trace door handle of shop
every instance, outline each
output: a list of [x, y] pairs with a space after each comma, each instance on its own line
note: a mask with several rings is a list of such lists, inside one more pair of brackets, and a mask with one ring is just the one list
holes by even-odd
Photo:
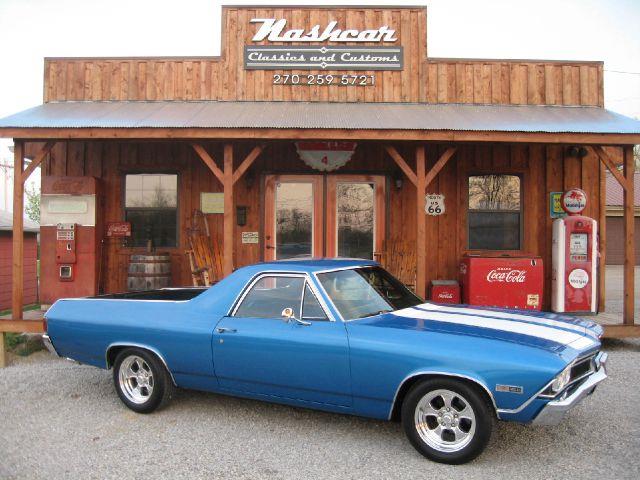
[[223, 333], [236, 333], [237, 331], [237, 329], [221, 327], [220, 327], [216, 329], [217, 332], [222, 334]]

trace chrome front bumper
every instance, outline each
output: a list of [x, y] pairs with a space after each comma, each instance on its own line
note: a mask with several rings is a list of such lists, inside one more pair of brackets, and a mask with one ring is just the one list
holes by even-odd
[[55, 356], [59, 357], [59, 355], [55, 349], [48, 334], [44, 333], [42, 336], [43, 343], [49, 352], [53, 354]]
[[532, 424], [537, 425], [551, 426], [559, 424], [567, 412], [575, 406], [586, 397], [593, 393], [597, 385], [607, 378], [606, 369], [607, 353], [602, 352], [595, 358], [596, 366], [596, 371], [590, 375], [570, 393], [555, 400], [549, 401], [532, 422]]

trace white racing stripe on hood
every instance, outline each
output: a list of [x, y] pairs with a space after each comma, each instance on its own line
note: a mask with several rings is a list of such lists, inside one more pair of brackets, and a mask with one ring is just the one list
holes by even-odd
[[409, 308], [391, 312], [395, 315], [412, 318], [477, 327], [509, 332], [517, 334], [525, 335], [544, 339], [558, 343], [568, 345], [583, 339], [590, 341], [590, 339], [579, 334], [542, 325], [523, 323], [506, 319], [500, 319], [480, 316], [458, 315], [452, 313], [433, 311], [427, 311], [414, 308]]
[[448, 306], [426, 303], [419, 305], [420, 308], [432, 311], [438, 311], [463, 314], [471, 314], [489, 318], [499, 318], [525, 321], [541, 325], [557, 327], [571, 330], [597, 338], [597, 334], [583, 326], [547, 318], [514, 313], [484, 310], [465, 307], [448, 307]]

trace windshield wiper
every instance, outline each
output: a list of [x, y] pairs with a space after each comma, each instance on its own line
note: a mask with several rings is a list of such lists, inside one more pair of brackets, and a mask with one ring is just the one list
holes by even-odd
[[391, 312], [394, 310], [379, 310], [379, 311], [371, 313], [370, 313], [357, 317], [358, 319], [365, 318], [382, 314]]

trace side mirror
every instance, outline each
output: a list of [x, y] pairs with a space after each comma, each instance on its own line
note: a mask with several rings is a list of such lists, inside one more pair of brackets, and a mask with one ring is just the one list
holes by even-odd
[[285, 321], [286, 322], [288, 323], [293, 316], [295, 319], [293, 309], [289, 307], [287, 307], [283, 309], [281, 315]]
[[286, 323], [288, 323], [292, 320], [296, 322], [298, 324], [304, 326], [309, 326], [313, 323], [301, 319], [297, 319], [294, 315], [294, 312], [292, 308], [288, 307], [285, 307], [282, 312], [281, 315]]

